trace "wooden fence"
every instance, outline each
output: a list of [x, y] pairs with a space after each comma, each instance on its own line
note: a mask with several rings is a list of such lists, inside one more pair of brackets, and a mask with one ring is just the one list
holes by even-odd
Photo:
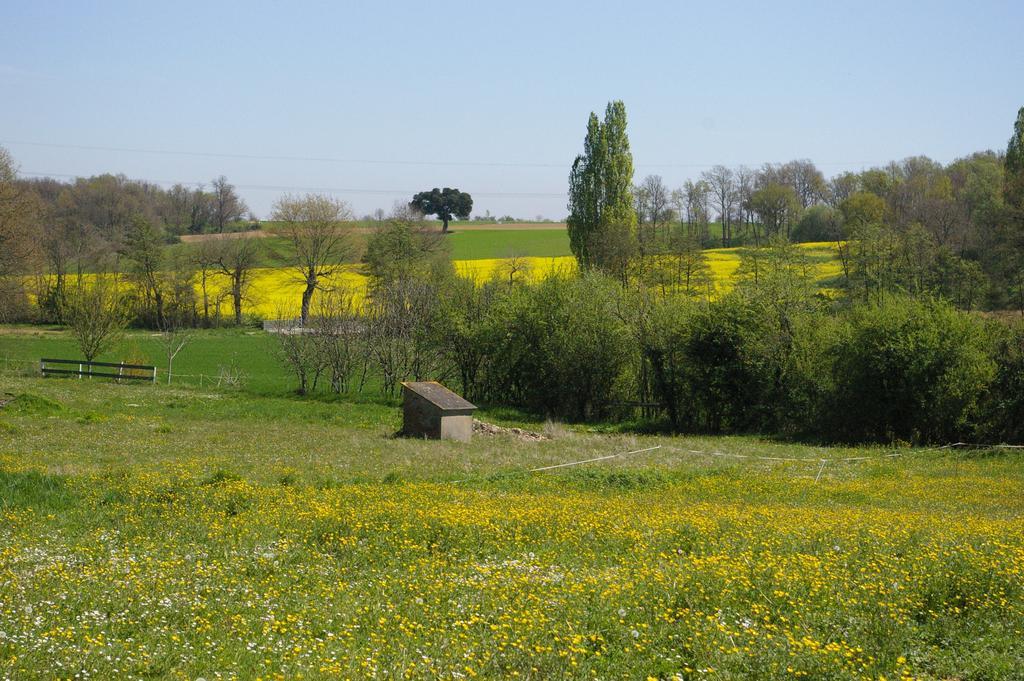
[[[89, 362], [82, 360], [51, 359], [43, 358], [40, 362], [40, 369], [43, 376], [55, 376], [68, 375], [77, 376], [114, 378], [120, 380], [144, 380], [156, 383], [156, 367], [149, 365], [141, 365], [121, 363], [95, 362]], [[116, 369], [119, 371], [94, 371], [95, 366], [101, 369]], [[77, 367], [75, 368], [59, 368], [63, 367]], [[135, 373], [141, 371], [145, 374]]]

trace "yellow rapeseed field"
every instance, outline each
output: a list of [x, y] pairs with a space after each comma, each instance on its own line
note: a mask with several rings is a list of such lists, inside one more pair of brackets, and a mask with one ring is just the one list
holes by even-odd
[[[518, 281], [536, 281], [555, 273], [563, 274], [575, 272], [577, 268], [575, 258], [568, 256], [556, 257], [524, 257], [513, 259], [493, 259], [457, 260], [453, 262], [456, 272], [461, 276], [471, 278], [479, 284], [494, 278], [507, 279], [512, 275]], [[297, 315], [303, 286], [287, 268], [261, 268], [255, 273], [245, 307], [246, 313], [265, 318]], [[725, 249], [711, 249], [704, 252], [716, 289], [723, 292], [730, 289], [741, 264], [741, 249]], [[841, 274], [834, 243], [810, 243], [798, 245], [807, 255], [820, 258], [813, 264], [816, 279], [823, 281]], [[328, 285], [339, 286], [352, 292], [358, 302], [365, 296], [367, 279], [358, 265], [344, 267], [341, 273], [328, 281]], [[228, 314], [228, 308], [225, 302], [221, 312]]]
[[[243, 313], [265, 319], [296, 317], [299, 313], [303, 283], [293, 269], [283, 267], [253, 269], [243, 305]], [[470, 278], [480, 284], [492, 279], [524, 281], [537, 281], [553, 274], [565, 274], [575, 272], [578, 266], [573, 256], [555, 257], [525, 257], [502, 259], [457, 260], [452, 262], [458, 275]], [[741, 264], [741, 248], [708, 249], [704, 253], [716, 291], [723, 293], [731, 289]], [[834, 243], [808, 243], [798, 245], [802, 251], [817, 260], [813, 263], [815, 278], [821, 282], [837, 276], [841, 273]], [[324, 286], [341, 289], [350, 293], [357, 305], [365, 298], [368, 280], [361, 265], [346, 265], [333, 276], [324, 278]], [[213, 275], [208, 279], [207, 294], [214, 309], [219, 305], [220, 314], [231, 316], [231, 303], [228, 294], [229, 281], [223, 276]], [[201, 286], [196, 282], [196, 294], [201, 296]], [[92, 275], [86, 275], [86, 281], [91, 280]]]

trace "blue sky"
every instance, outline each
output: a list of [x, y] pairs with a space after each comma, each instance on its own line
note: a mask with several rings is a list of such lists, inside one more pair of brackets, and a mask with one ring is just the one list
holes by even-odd
[[[829, 175], [922, 153], [945, 162], [973, 151], [1005, 147], [1018, 108], [1024, 105], [1024, 2], [899, 2], [585, 3], [539, 2], [491, 3], [21, 2], [5, 0], [0, 25], [0, 139], [26, 172], [71, 176], [113, 171], [151, 180], [197, 182], [225, 173], [259, 216], [266, 216], [282, 187], [333, 189], [361, 215], [432, 186], [456, 186], [475, 195], [475, 212], [562, 218], [568, 169], [581, 147], [587, 116], [613, 99], [625, 100], [637, 179], [656, 172], [674, 187], [714, 163], [751, 165], [810, 157]], [[187, 153], [140, 153], [129, 149]]]

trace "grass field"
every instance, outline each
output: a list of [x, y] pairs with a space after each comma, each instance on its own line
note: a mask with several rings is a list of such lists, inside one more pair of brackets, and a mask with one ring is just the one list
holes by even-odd
[[[547, 425], [551, 439], [527, 443], [509, 436], [476, 437], [471, 444], [393, 439], [401, 410], [386, 404], [307, 401], [252, 392], [36, 378], [3, 373], [0, 415], [0, 678], [347, 678], [1020, 679], [1024, 668], [1024, 474], [1021, 455], [920, 450], [859, 449], [832, 449], [740, 438], [683, 438], [604, 435]], [[523, 470], [656, 446], [658, 450], [534, 474]], [[734, 455], [785, 457], [797, 460], [743, 459]], [[867, 460], [819, 462], [853, 456]]]
[[501, 229], [487, 230], [467, 230], [459, 229], [452, 232], [448, 238], [451, 245], [453, 259], [462, 260], [505, 258], [515, 256], [538, 257], [550, 257], [571, 256], [567, 231], [563, 228], [557, 229], [508, 230]]
[[[215, 383], [222, 367], [236, 369], [244, 375], [246, 391], [258, 394], [282, 393], [288, 389], [290, 379], [278, 359], [278, 347], [274, 336], [252, 329], [196, 330], [193, 340], [175, 358], [173, 381], [198, 386], [202, 375], [202, 385]], [[66, 331], [53, 328], [28, 326], [16, 327], [0, 327], [0, 369], [11, 371], [37, 371], [40, 358], [80, 358], [81, 354], [75, 342]], [[157, 366], [160, 380], [166, 382], [166, 359], [159, 335], [148, 331], [129, 331], [113, 349], [99, 357], [98, 361], [152, 364]]]

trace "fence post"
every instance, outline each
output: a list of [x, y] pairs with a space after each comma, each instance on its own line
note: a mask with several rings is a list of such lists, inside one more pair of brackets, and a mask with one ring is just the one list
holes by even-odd
[[155, 365], [153, 366], [152, 375], [152, 383], [156, 384], [157, 376], [157, 370]]
[[120, 363], [120, 365], [118, 375], [118, 382], [119, 384], [123, 374], [124, 363], [123, 359]]

